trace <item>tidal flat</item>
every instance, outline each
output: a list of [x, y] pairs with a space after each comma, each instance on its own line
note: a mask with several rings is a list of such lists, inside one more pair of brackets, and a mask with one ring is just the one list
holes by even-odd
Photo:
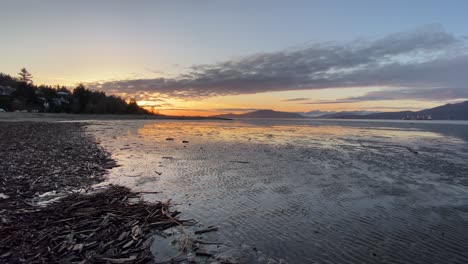
[[[112, 156], [119, 166], [111, 169], [108, 179], [110, 183], [126, 186], [136, 191], [157, 191], [161, 193], [145, 195], [148, 200], [171, 199], [184, 218], [193, 218], [205, 226], [217, 226], [219, 231], [207, 234], [205, 240], [223, 242], [217, 249], [220, 254], [234, 255], [238, 260], [250, 263], [265, 263], [269, 260], [292, 263], [468, 263], [468, 122], [351, 121], [329, 120], [257, 120], [235, 121], [101, 120], [87, 123], [86, 128]], [[158, 251], [162, 246], [155, 243], [152, 251], [156, 256], [166, 253]]]

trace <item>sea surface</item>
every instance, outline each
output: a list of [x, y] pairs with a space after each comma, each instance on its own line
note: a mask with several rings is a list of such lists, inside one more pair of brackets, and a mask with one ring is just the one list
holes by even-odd
[[[182, 213], [181, 218], [195, 219], [204, 227], [212, 225], [218, 227], [219, 231], [203, 235], [204, 240], [224, 242], [219, 250], [250, 263], [265, 263], [269, 261], [296, 263], [468, 263], [468, 122], [409, 121], [291, 120], [252, 119], [227, 121], [159, 121], [155, 120], [121, 121], [91, 121], [87, 128], [112, 155], [120, 166], [111, 170], [109, 182], [125, 185], [139, 191], [157, 191], [162, 193], [145, 195], [148, 200], [171, 200]], [[171, 257], [165, 245], [155, 243], [153, 253], [162, 257]]]

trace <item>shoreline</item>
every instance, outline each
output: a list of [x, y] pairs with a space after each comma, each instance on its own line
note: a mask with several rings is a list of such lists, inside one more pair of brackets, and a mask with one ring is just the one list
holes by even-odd
[[178, 116], [138, 115], [130, 115], [108, 114], [79, 114], [57, 113], [36, 113], [8, 112], [0, 113], [0, 122], [7, 121], [39, 121], [37, 122], [46, 121], [76, 121], [99, 120], [195, 120], [206, 120], [227, 121], [232, 120], [226, 118], [204, 117]]
[[[162, 231], [174, 226], [193, 223], [176, 218], [179, 212], [170, 210], [170, 203], [148, 203], [142, 200], [140, 194], [133, 192], [127, 188], [112, 185], [97, 189], [90, 189], [93, 185], [104, 181], [108, 169], [117, 166], [107, 152], [98, 145], [95, 140], [85, 133], [83, 124], [75, 123], [17, 122], [0, 122], [0, 146], [3, 151], [0, 161], [0, 194], [0, 260], [9, 263], [48, 263], [66, 261], [73, 263], [150, 263], [153, 259], [150, 249], [154, 231]], [[63, 192], [67, 195], [44, 205], [35, 204], [35, 200], [43, 194], [50, 192]], [[86, 192], [74, 192], [85, 187]]]

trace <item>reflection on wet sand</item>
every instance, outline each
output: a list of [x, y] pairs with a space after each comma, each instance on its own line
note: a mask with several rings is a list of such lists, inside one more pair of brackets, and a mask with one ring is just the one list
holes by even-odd
[[402, 130], [398, 128], [386, 127], [380, 127], [374, 128], [331, 125], [324, 125], [314, 126], [306, 125], [274, 124], [267, 126], [260, 126], [253, 124], [242, 122], [232, 122], [234, 123], [220, 122], [161, 122], [142, 124], [138, 129], [137, 133], [145, 140], [158, 140], [168, 135], [194, 139], [198, 141], [204, 141], [209, 140], [219, 142], [226, 142], [255, 140], [258, 142], [266, 142], [276, 144], [297, 144], [306, 143], [309, 141], [328, 139], [339, 139], [344, 136], [349, 137], [355, 137], [359, 138], [374, 137], [390, 138], [395, 141], [410, 140], [421, 138], [435, 138], [444, 136], [437, 133], [416, 129], [412, 129]]
[[245, 262], [261, 262], [267, 258], [284, 259], [291, 263], [420, 263], [466, 263], [468, 259], [468, 212], [466, 208], [468, 203], [468, 153], [466, 125], [355, 122], [343, 124], [334, 121], [249, 120], [231, 122], [209, 121], [198, 122], [186, 121], [113, 121], [90, 124], [89, 129], [113, 155], [121, 166], [112, 170], [110, 181], [127, 185], [140, 190], [157, 190], [163, 193], [148, 199], [171, 199], [179, 204], [186, 217], [196, 219], [206, 225], [217, 225], [220, 230], [206, 237], [223, 241], [226, 248], [239, 249]]

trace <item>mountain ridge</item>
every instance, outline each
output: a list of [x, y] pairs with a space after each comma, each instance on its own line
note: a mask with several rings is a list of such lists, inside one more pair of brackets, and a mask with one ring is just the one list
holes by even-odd
[[404, 119], [409, 117], [409, 119], [417, 119], [418, 116], [422, 116], [426, 117], [431, 116], [432, 119], [437, 120], [468, 120], [468, 101], [464, 101], [464, 102], [452, 104], [447, 104], [431, 108], [418, 111], [409, 111], [391, 112], [387, 112], [365, 115], [361, 116], [355, 115], [346, 115], [336, 116], [332, 119]]
[[[314, 119], [318, 118], [329, 119], [406, 119], [417, 119], [418, 116], [422, 116], [426, 117], [431, 116], [432, 119], [437, 120], [468, 120], [468, 101], [458, 103], [441, 105], [436, 107], [417, 111], [382, 112], [362, 111], [329, 112], [317, 110], [299, 113], [270, 110], [261, 110], [240, 114], [236, 114], [230, 113], [211, 116], [211, 117], [235, 119], [236, 118], [305, 118]], [[321, 113], [325, 112], [326, 114], [321, 115], [307, 116], [304, 114], [311, 113]]]
[[322, 115], [315, 117], [318, 118], [334, 118], [337, 116], [350, 115], [361, 116], [365, 116], [370, 114], [374, 114], [381, 113], [383, 112], [369, 111], [341, 111], [343, 112], [338, 112], [327, 114]]
[[250, 112], [242, 114], [232, 114], [234, 113], [222, 114], [213, 116], [211, 117], [226, 118], [278, 118], [308, 118], [304, 116], [296, 113], [288, 112], [284, 112], [272, 110], [258, 110], [256, 111]]

